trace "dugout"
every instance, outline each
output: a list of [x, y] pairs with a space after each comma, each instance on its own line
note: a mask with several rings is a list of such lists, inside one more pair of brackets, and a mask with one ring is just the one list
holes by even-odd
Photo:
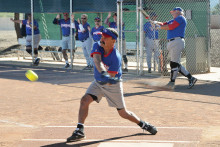
[[[0, 12], [34, 13], [34, 18], [38, 20], [40, 28], [42, 39], [51, 40], [61, 40], [61, 31], [59, 26], [54, 26], [52, 22], [58, 13], [67, 12], [74, 12], [75, 18], [79, 18], [81, 14], [85, 13], [88, 14], [88, 22], [93, 28], [94, 24], [94, 18], [98, 16], [102, 18], [102, 23], [107, 16], [109, 11], [118, 13], [119, 29], [120, 34], [124, 32], [126, 37], [126, 45], [132, 52], [133, 57], [129, 57], [129, 62], [131, 61], [136, 63], [135, 67], [138, 74], [143, 74], [146, 67], [146, 55], [144, 49], [144, 38], [143, 27], [142, 27], [147, 20], [143, 16], [139, 9], [142, 8], [148, 13], [155, 12], [158, 16], [158, 21], [166, 21], [172, 19], [172, 17], [169, 12], [176, 6], [182, 7], [185, 11], [185, 15], [188, 22], [185, 39], [186, 41], [186, 47], [182, 55], [182, 64], [192, 73], [202, 73], [210, 71], [210, 61], [209, 57], [210, 49], [210, 4], [209, 0], [118, 0], [119, 3], [115, 0], [58, 0], [1, 0]], [[167, 67], [169, 70], [169, 60], [166, 60], [167, 53], [166, 48], [166, 31], [160, 29], [159, 34], [160, 44], [159, 48], [163, 56], [163, 58], [159, 65], [154, 61], [152, 66], [156, 72], [167, 72]], [[120, 29], [123, 21], [126, 25], [124, 30]], [[122, 44], [119, 37], [119, 44], [118, 49], [122, 48]], [[103, 27], [109, 27], [103, 23]], [[157, 70], [155, 67], [162, 66]]]

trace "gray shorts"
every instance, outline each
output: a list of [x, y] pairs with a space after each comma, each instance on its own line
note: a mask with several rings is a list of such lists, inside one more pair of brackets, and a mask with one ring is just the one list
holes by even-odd
[[[39, 47], [39, 43], [41, 39], [41, 35], [40, 34], [36, 34], [35, 36], [34, 34], [34, 48], [38, 48]], [[26, 38], [26, 46], [32, 46], [32, 35], [27, 35]]]
[[[66, 36], [62, 36], [62, 49], [71, 49], [71, 37], [70, 36], [64, 37]], [[75, 43], [74, 34], [72, 37], [72, 47], [74, 51], [75, 49]]]
[[168, 42], [167, 47], [168, 50], [171, 58], [171, 61], [178, 63], [180, 63], [181, 55], [182, 51], [185, 47], [185, 40], [181, 38], [176, 38], [175, 40]]
[[122, 82], [118, 82], [117, 84], [107, 85], [109, 84], [101, 85], [95, 81], [93, 81], [89, 87], [86, 92], [86, 94], [91, 94], [97, 97], [97, 98], [96, 102], [99, 103], [104, 96], [105, 96], [110, 107], [114, 107], [120, 109], [125, 108], [125, 103], [123, 93], [123, 87]]

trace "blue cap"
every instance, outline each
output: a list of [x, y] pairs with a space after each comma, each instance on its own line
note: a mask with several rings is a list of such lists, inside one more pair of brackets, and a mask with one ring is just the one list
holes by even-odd
[[178, 11], [182, 12], [184, 10], [180, 7], [175, 7], [171, 12], [178, 10]]
[[111, 37], [115, 39], [116, 40], [117, 40], [118, 34], [118, 33], [115, 29], [111, 28], [106, 28], [108, 29], [104, 29], [102, 33], [103, 35], [103, 36], [107, 37]]
[[100, 20], [98, 21], [102, 20], [98, 17], [97, 17], [93, 20]]

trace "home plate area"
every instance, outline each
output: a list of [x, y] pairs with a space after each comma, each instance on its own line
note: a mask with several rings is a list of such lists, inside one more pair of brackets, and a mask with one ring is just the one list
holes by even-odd
[[156, 135], [152, 135], [147, 132], [143, 132], [139, 127], [131, 126], [86, 126], [85, 129], [86, 138], [84, 140], [76, 142], [66, 143], [66, 139], [70, 136], [75, 129], [75, 126], [46, 126], [41, 128], [33, 134], [26, 138], [22, 139], [19, 146], [26, 147], [40, 147], [38, 146], [49, 147], [77, 146], [106, 147], [197, 147], [199, 143], [199, 140], [203, 129], [191, 127], [158, 127], [158, 132]]

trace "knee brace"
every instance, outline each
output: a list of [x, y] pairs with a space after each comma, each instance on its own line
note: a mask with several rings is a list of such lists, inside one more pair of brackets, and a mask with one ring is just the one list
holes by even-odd
[[37, 55], [38, 54], [38, 50], [34, 50], [34, 54]]
[[175, 82], [175, 80], [178, 74], [179, 70], [180, 64], [175, 62], [170, 61], [171, 73], [171, 77], [170, 78], [171, 82]]
[[127, 56], [125, 55], [123, 55], [123, 60], [126, 64], [128, 61]]
[[30, 54], [32, 54], [32, 50], [27, 48], [26, 51]]

